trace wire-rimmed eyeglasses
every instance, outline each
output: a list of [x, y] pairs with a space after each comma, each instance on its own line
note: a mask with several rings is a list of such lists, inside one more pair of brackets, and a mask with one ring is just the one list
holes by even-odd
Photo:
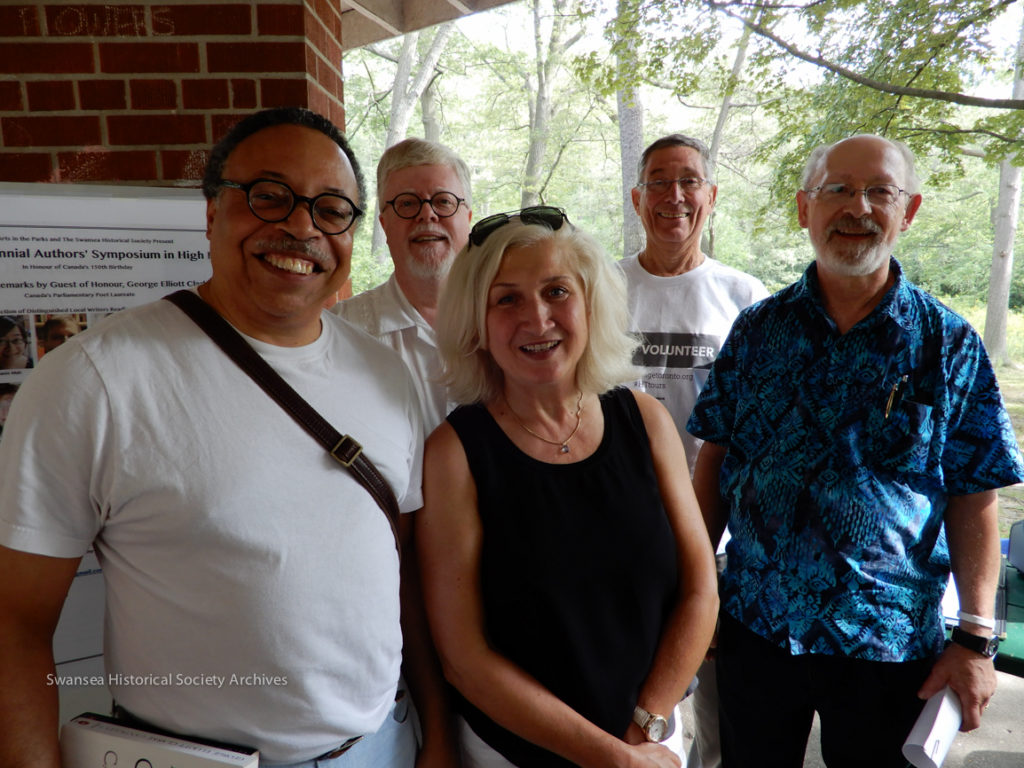
[[518, 218], [523, 222], [529, 224], [541, 224], [554, 231], [560, 229], [564, 223], [569, 222], [565, 211], [561, 208], [553, 206], [532, 206], [516, 211], [496, 214], [483, 218], [470, 231], [470, 242], [474, 245], [481, 246], [491, 234], [506, 224], [514, 218]]
[[899, 201], [901, 195], [911, 196], [910, 193], [893, 184], [877, 184], [858, 189], [848, 184], [839, 182], [822, 184], [807, 190], [807, 194], [816, 198], [825, 203], [837, 203], [852, 198], [858, 194], [863, 195], [870, 205], [877, 208], [893, 206]]
[[709, 180], [701, 177], [683, 177], [674, 179], [656, 179], [645, 182], [640, 182], [637, 186], [645, 189], [654, 194], [665, 194], [677, 185], [683, 192], [695, 191], [701, 188], [705, 183], [709, 183]]
[[284, 221], [290, 216], [300, 201], [308, 205], [312, 221], [316, 228], [327, 235], [337, 235], [347, 231], [364, 212], [351, 200], [343, 195], [332, 193], [322, 193], [311, 198], [298, 195], [286, 184], [280, 181], [259, 178], [247, 183], [242, 183], [224, 179], [218, 182], [222, 186], [243, 191], [246, 195], [249, 208], [256, 217], [269, 223]]
[[390, 205], [399, 217], [405, 219], [413, 219], [418, 216], [424, 204], [428, 204], [435, 214], [440, 218], [447, 218], [455, 214], [465, 199], [459, 197], [453, 193], [445, 191], [436, 192], [431, 198], [424, 199], [413, 193], [401, 193], [391, 200], [385, 202], [385, 205]]

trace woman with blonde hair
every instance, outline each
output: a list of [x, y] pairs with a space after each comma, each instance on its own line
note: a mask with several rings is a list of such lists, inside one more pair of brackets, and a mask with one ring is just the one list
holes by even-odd
[[425, 456], [424, 509], [417, 517], [416, 535], [429, 620], [446, 675], [458, 693], [463, 764], [468, 768], [680, 766], [680, 758], [660, 743], [669, 736], [671, 718], [710, 642], [718, 606], [713, 554], [688, 477], [682, 445], [669, 413], [652, 397], [620, 387], [638, 376], [630, 361], [637, 341], [628, 334], [624, 279], [593, 239], [569, 223], [562, 209], [542, 206], [480, 220], [453, 265], [439, 304], [438, 339], [450, 392], [461, 404], [429, 438]]

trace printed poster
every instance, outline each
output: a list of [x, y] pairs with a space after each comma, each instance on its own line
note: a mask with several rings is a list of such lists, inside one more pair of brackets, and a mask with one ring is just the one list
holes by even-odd
[[199, 190], [52, 184], [4, 184], [0, 188], [0, 398], [21, 383], [46, 353], [109, 313], [155, 300], [176, 289], [194, 286], [206, 280], [210, 273], [205, 226], [205, 203]]
[[[205, 235], [205, 202], [200, 190], [118, 186], [0, 183], [0, 438], [13, 395], [47, 353], [111, 313], [158, 299], [174, 290], [196, 286], [210, 277], [208, 245]], [[60, 687], [62, 722], [86, 710], [106, 711], [109, 707], [102, 658], [104, 598], [102, 575], [92, 550], [82, 560], [68, 596], [54, 639], [54, 656], [58, 666], [52, 683]]]

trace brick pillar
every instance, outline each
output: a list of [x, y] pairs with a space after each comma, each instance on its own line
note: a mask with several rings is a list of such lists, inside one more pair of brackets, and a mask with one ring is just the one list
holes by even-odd
[[0, 181], [39, 182], [126, 182], [164, 186], [194, 186], [201, 175], [207, 151], [231, 123], [256, 109], [275, 106], [305, 106], [329, 116], [339, 127], [344, 125], [341, 72], [341, 21], [338, 9], [327, 0], [223, 0], [216, 4], [197, 4], [184, 0], [68, 4], [66, 0], [0, 5]]

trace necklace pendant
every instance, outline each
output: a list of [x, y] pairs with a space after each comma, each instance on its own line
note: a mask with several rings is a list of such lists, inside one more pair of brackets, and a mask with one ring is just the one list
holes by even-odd
[[570, 452], [570, 448], [567, 444], [563, 444], [560, 449], [560, 453], [566, 454]]

